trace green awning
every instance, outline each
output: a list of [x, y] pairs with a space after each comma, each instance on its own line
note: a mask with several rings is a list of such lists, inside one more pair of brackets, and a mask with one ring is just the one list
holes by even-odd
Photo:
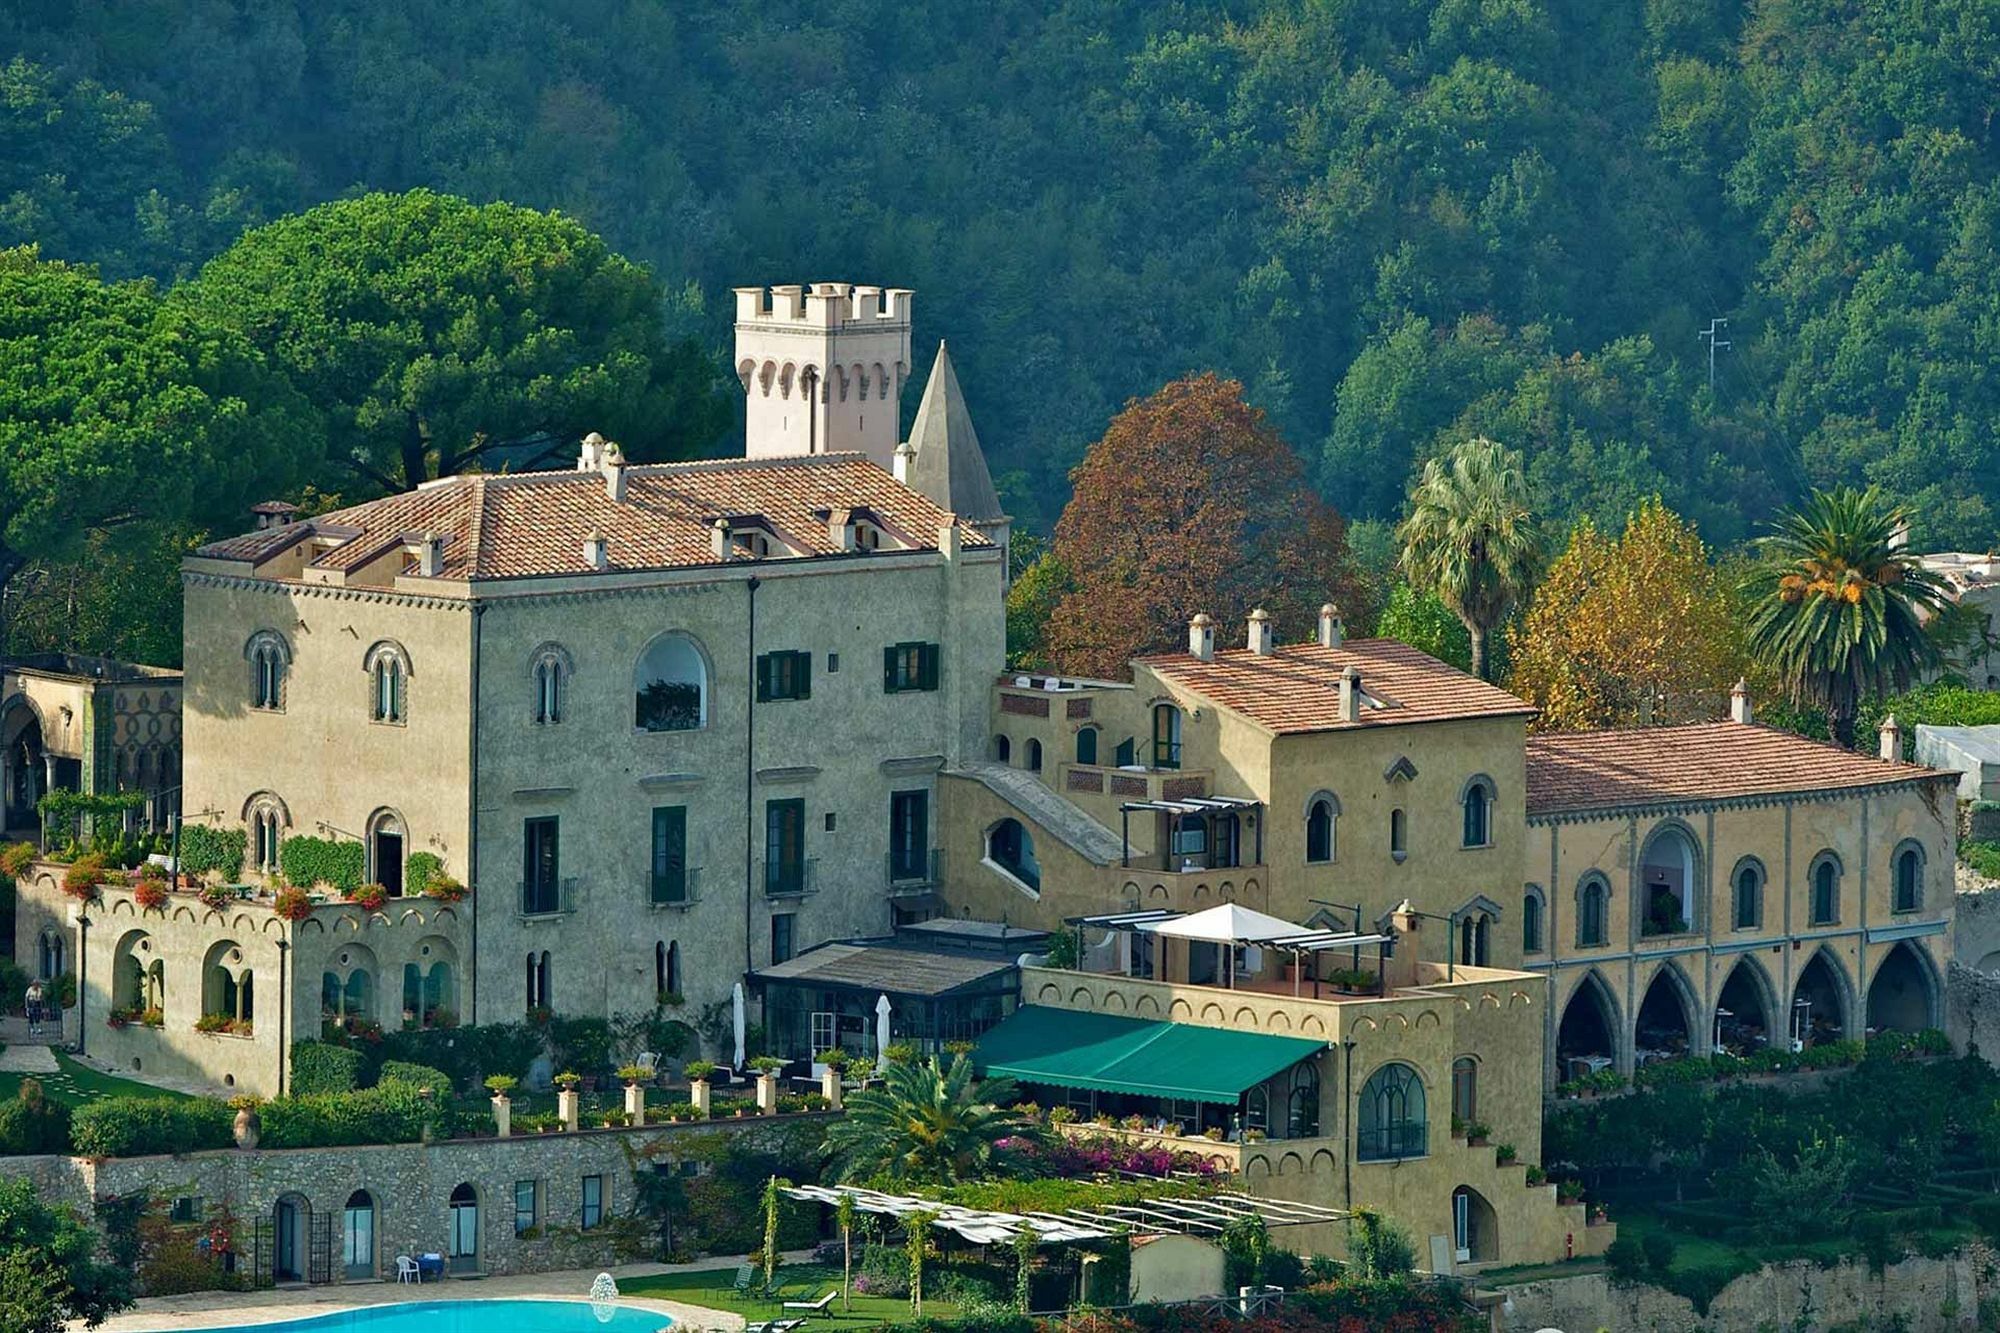
[[974, 1057], [983, 1074], [1029, 1082], [1100, 1091], [1234, 1105], [1243, 1093], [1280, 1072], [1327, 1049], [1324, 1041], [1029, 1005], [1021, 1008], [978, 1040]]

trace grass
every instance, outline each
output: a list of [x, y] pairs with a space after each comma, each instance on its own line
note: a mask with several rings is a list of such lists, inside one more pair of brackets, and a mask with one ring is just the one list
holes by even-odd
[[187, 1095], [156, 1086], [102, 1073], [82, 1065], [60, 1052], [56, 1052], [57, 1073], [31, 1075], [12, 1072], [0, 1073], [0, 1100], [11, 1100], [17, 1097], [22, 1079], [30, 1077], [39, 1079], [47, 1096], [76, 1108], [99, 1099], [122, 1096], [142, 1096], [182, 1098]]
[[[813, 1300], [840, 1286], [839, 1268], [805, 1264], [788, 1264], [777, 1268], [774, 1279], [781, 1293], [768, 1300], [754, 1295], [755, 1282], [761, 1279], [761, 1270], [753, 1275], [753, 1293], [738, 1293], [734, 1288], [735, 1266], [663, 1274], [620, 1281], [620, 1294], [678, 1301], [743, 1316], [749, 1323], [787, 1316], [781, 1305], [785, 1299]], [[809, 1328], [828, 1322], [856, 1327], [869, 1327], [910, 1318], [910, 1303], [907, 1298], [857, 1295], [852, 1296], [851, 1310], [843, 1312], [838, 1295], [825, 1313], [811, 1316]], [[952, 1304], [926, 1299], [924, 1314], [950, 1318], [956, 1312]]]

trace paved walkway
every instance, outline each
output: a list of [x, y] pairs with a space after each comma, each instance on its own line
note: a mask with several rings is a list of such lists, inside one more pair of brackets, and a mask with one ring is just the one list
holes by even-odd
[[60, 1028], [53, 1024], [45, 1024], [40, 1035], [30, 1034], [25, 1017], [7, 1016], [0, 1019], [0, 1043], [4, 1043], [5, 1049], [0, 1051], [0, 1073], [16, 1073], [39, 1074], [56, 1072], [58, 1067], [51, 1045], [61, 1042]]
[[[141, 1299], [133, 1310], [110, 1318], [98, 1326], [98, 1333], [172, 1333], [267, 1323], [405, 1301], [521, 1299], [541, 1298], [583, 1301], [597, 1270], [575, 1270], [528, 1275], [446, 1280], [421, 1285], [371, 1282], [245, 1293], [205, 1293]], [[678, 1302], [621, 1296], [619, 1304], [657, 1311], [674, 1319], [674, 1333], [733, 1333], [745, 1326], [742, 1316]], [[684, 1265], [638, 1264], [609, 1269], [616, 1280], [687, 1270], [733, 1270], [734, 1265], [712, 1261]], [[72, 1333], [81, 1333], [81, 1323], [71, 1323]], [[785, 1257], [804, 1261], [808, 1253]]]

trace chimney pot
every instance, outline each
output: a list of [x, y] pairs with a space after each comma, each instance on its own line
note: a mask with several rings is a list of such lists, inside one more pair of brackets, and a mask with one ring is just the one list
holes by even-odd
[[731, 550], [730, 533], [726, 520], [718, 519], [711, 524], [710, 535], [711, 552], [714, 558], [721, 561], [730, 559]]
[[437, 577], [441, 574], [443, 537], [434, 532], [425, 532], [420, 539], [418, 557], [418, 573], [424, 577]]
[[1878, 729], [1879, 757], [1885, 761], [1901, 762], [1903, 758], [1902, 749], [1902, 730], [1895, 716], [1891, 714], [1883, 719]]
[[1203, 661], [1212, 661], [1214, 654], [1214, 621], [1204, 612], [1195, 615], [1189, 624], [1189, 654]]
[[960, 555], [960, 536], [957, 524], [959, 519], [956, 514], [947, 512], [938, 524], [938, 545], [940, 553], [947, 561], [955, 561]]
[[583, 550], [585, 561], [590, 568], [600, 570], [608, 568], [608, 541], [601, 532], [594, 529], [584, 537]]
[[1261, 608], [1252, 611], [1248, 617], [1247, 634], [1247, 647], [1250, 652], [1257, 655], [1269, 655], [1272, 651], [1272, 633], [1269, 614]]
[[1340, 647], [1344, 642], [1345, 632], [1338, 610], [1333, 603], [1329, 602], [1322, 605], [1319, 611], [1318, 621], [1320, 646], [1328, 648]]
[[606, 443], [605, 438], [599, 433], [594, 431], [587, 434], [581, 441], [576, 471], [600, 471], [604, 456]]
[[1731, 691], [1730, 714], [1732, 722], [1749, 725], [1753, 720], [1753, 709], [1747, 679], [1740, 678]]
[[1363, 690], [1361, 673], [1357, 667], [1350, 665], [1342, 673], [1339, 684], [1338, 709], [1341, 721], [1356, 722], [1360, 720], [1362, 710]]
[[898, 483], [908, 484], [909, 468], [915, 457], [915, 450], [907, 440], [897, 445], [892, 457], [892, 475]]

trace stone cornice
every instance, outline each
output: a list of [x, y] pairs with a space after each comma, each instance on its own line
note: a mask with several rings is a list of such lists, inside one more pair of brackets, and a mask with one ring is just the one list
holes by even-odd
[[1906, 791], [1915, 791], [1939, 782], [1957, 783], [1957, 773], [1939, 773], [1871, 785], [1835, 787], [1721, 798], [1693, 798], [1627, 803], [1527, 815], [1526, 821], [1531, 827], [1610, 821], [1630, 818], [1696, 814], [1724, 810], [1765, 808], [1840, 800]]
[[184, 586], [217, 588], [264, 593], [302, 599], [321, 599], [468, 612], [474, 605], [469, 598], [419, 594], [381, 588], [285, 582], [244, 575], [225, 575], [184, 570], [182, 576]]

